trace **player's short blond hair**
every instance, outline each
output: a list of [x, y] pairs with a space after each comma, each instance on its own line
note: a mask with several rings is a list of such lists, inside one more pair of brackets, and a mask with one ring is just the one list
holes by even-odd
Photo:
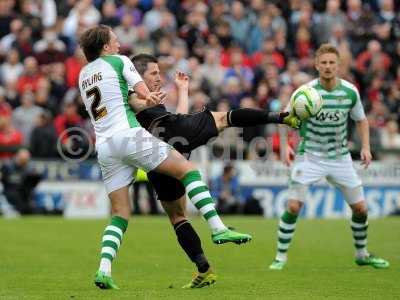
[[316, 52], [316, 59], [317, 59], [322, 55], [327, 53], [331, 53], [335, 54], [339, 59], [340, 57], [340, 55], [338, 50], [336, 47], [329, 43], [325, 43], [321, 45]]

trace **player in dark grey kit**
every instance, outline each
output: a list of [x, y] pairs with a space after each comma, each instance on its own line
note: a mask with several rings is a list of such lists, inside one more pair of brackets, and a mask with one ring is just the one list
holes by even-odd
[[[188, 77], [181, 73], [177, 73], [175, 81], [178, 87], [178, 101], [177, 114], [169, 113], [163, 104], [152, 106], [143, 101], [139, 101], [133, 94], [133, 99], [130, 103], [136, 114], [136, 118], [143, 127], [168, 143], [174, 146], [176, 150], [185, 155], [189, 155], [192, 150], [207, 143], [210, 139], [217, 136], [223, 130], [228, 127], [244, 127], [255, 126], [270, 123], [286, 124], [296, 128], [300, 125], [300, 121], [287, 113], [270, 113], [262, 110], [250, 109], [239, 109], [228, 112], [214, 112], [205, 108], [202, 112], [188, 114]], [[168, 215], [176, 233], [179, 243], [192, 261], [197, 265], [200, 273], [205, 271], [200, 270], [202, 264], [208, 264], [201, 247], [200, 239], [188, 221], [185, 211], [186, 200], [184, 187], [177, 179], [154, 172], [149, 172], [148, 177], [155, 189], [163, 207]], [[147, 54], [139, 54], [132, 58], [133, 64], [151, 91], [159, 91], [161, 87], [161, 78], [157, 58]]]

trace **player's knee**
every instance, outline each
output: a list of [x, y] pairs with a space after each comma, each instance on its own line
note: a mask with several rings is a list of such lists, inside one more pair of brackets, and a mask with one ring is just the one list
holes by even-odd
[[195, 171], [197, 170], [197, 167], [191, 162], [187, 160], [183, 161], [182, 160], [182, 165], [177, 172], [177, 177], [178, 179], [182, 179], [188, 172]]
[[366, 202], [364, 201], [357, 204], [352, 207], [353, 214], [360, 216], [367, 217], [368, 213], [367, 205], [363, 202]]
[[212, 112], [213, 117], [218, 131], [220, 131], [224, 129], [228, 126], [227, 113], [225, 112]]
[[172, 225], [176, 224], [182, 221], [188, 219], [183, 211], [183, 210], [178, 210], [174, 211], [169, 214], [169, 218]]
[[289, 200], [287, 206], [287, 210], [292, 214], [297, 215], [299, 214], [301, 209], [303, 205], [303, 203], [297, 200]]

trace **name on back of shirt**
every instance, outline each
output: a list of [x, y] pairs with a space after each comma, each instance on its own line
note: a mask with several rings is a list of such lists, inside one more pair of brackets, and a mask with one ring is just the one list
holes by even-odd
[[88, 78], [83, 80], [81, 84], [82, 85], [82, 89], [87, 89], [85, 88], [89, 87], [102, 80], [102, 74], [103, 73], [99, 72], [92, 75], [92, 76]]

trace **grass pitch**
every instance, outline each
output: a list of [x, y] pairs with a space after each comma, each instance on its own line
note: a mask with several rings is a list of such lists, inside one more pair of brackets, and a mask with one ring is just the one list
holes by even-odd
[[370, 267], [357, 267], [353, 261], [353, 242], [347, 220], [300, 220], [289, 253], [289, 263], [283, 271], [271, 271], [267, 269], [275, 254], [277, 221], [245, 217], [224, 217], [225, 223], [252, 234], [254, 239], [250, 244], [238, 246], [229, 244], [219, 246], [212, 244], [206, 224], [198, 218], [192, 222], [202, 238], [204, 249], [218, 276], [218, 281], [214, 286], [193, 290], [182, 290], [181, 286], [190, 281], [194, 268], [179, 247], [166, 217], [146, 217], [132, 218], [113, 269], [113, 277], [122, 290], [116, 291], [99, 290], [92, 282], [98, 265], [101, 235], [108, 220], [69, 220], [51, 217], [45, 217], [10, 220], [0, 219], [0, 229], [2, 241], [0, 248], [0, 299], [183, 299], [384, 299], [400, 299], [400, 218], [388, 218], [370, 221], [368, 240], [370, 251], [389, 260], [392, 266], [386, 270], [376, 270]]

